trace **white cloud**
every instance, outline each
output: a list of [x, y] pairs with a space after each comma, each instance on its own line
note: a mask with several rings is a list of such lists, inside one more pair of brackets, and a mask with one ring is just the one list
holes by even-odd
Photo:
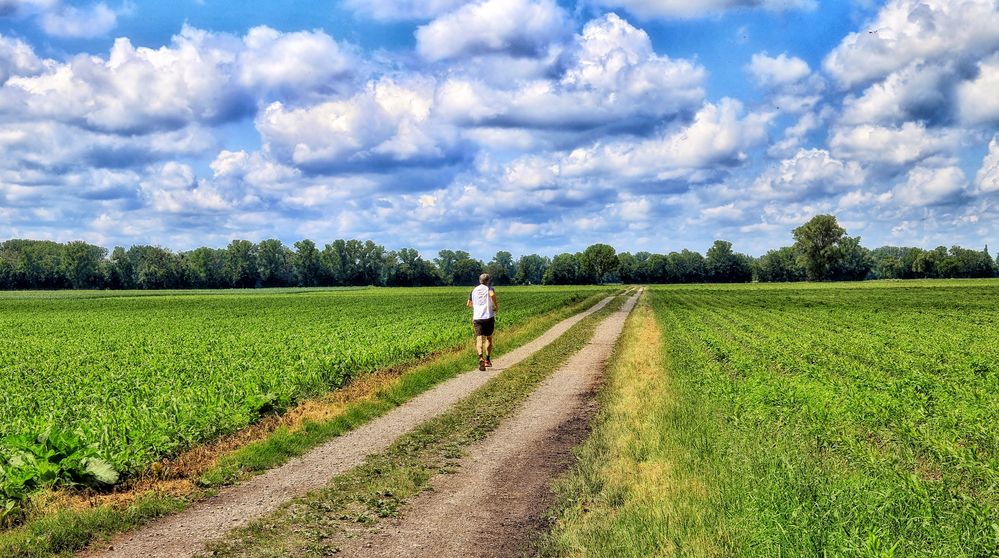
[[113, 168], [140, 167], [150, 162], [180, 157], [200, 156], [218, 148], [214, 132], [201, 127], [191, 126], [177, 130], [152, 133], [140, 136], [126, 136], [96, 132], [53, 121], [31, 121], [0, 124], [0, 149], [4, 154], [0, 168], [15, 169], [41, 169], [45, 171], [43, 181], [58, 181], [60, 173], [67, 169], [84, 167]]
[[809, 75], [811, 71], [805, 60], [782, 53], [776, 57], [771, 57], [764, 52], [754, 54], [747, 69], [754, 77], [759, 84], [769, 87], [788, 85], [800, 81]]
[[978, 66], [979, 74], [975, 79], [961, 83], [958, 87], [957, 92], [959, 113], [962, 121], [969, 124], [992, 124], [999, 123], [999, 51], [990, 57], [980, 62]]
[[627, 196], [615, 206], [615, 214], [625, 221], [632, 222], [643, 222], [648, 220], [652, 211], [652, 204], [647, 197], [635, 197]]
[[268, 150], [277, 156], [279, 160], [291, 165], [319, 169], [339, 168], [396, 162], [441, 160], [449, 155], [455, 140], [455, 131], [445, 124], [431, 121], [435, 84], [432, 78], [412, 77], [401, 82], [386, 77], [369, 83], [365, 90], [348, 99], [325, 102], [302, 108], [288, 107], [281, 103], [272, 103], [257, 119], [257, 126]]
[[800, 117], [795, 124], [786, 128], [782, 139], [770, 145], [767, 152], [769, 156], [776, 158], [783, 158], [790, 157], [798, 151], [801, 145], [805, 140], [808, 134], [820, 128], [828, 117], [828, 108], [820, 113], [812, 112], [807, 112]]
[[934, 65], [919, 60], [889, 74], [886, 79], [870, 86], [859, 96], [848, 96], [844, 101], [841, 121], [846, 124], [895, 123], [915, 118], [924, 119], [945, 116], [949, 102], [946, 84], [957, 79], [950, 64]]
[[886, 192], [878, 193], [862, 190], [856, 190], [847, 193], [839, 199], [837, 210], [848, 210], [856, 208], [864, 209], [865, 208], [876, 207], [890, 202], [893, 198], [892, 192]]
[[6, 82], [9, 77], [31, 75], [41, 71], [42, 63], [28, 44], [19, 39], [12, 39], [0, 35], [0, 87]]
[[744, 210], [733, 202], [727, 204], [704, 208], [700, 212], [701, 221], [720, 221], [735, 222], [741, 220], [744, 215]]
[[472, 4], [468, 4], [421, 27], [416, 31], [417, 51], [425, 60], [435, 61], [472, 55], [502, 53], [516, 56], [534, 57], [545, 54], [549, 45], [570, 35], [570, 24], [567, 13], [552, 0], [482, 0]]
[[586, 24], [571, 50], [566, 68], [558, 80], [542, 79], [518, 81], [510, 88], [497, 88], [481, 80], [462, 76], [449, 77], [438, 92], [438, 109], [442, 115], [454, 121], [478, 126], [543, 128], [576, 130], [611, 125], [622, 127], [647, 126], [664, 117], [691, 112], [701, 104], [704, 96], [703, 83], [705, 75], [704, 69], [685, 60], [673, 60], [655, 53], [647, 34], [612, 13]]
[[895, 199], [908, 206], [925, 206], [934, 205], [951, 201], [965, 191], [966, 183], [966, 178], [962, 170], [956, 166], [934, 167], [917, 166], [908, 173], [907, 180], [894, 188], [893, 192]]
[[593, 0], [596, 4], [610, 8], [623, 8], [642, 18], [698, 18], [732, 9], [758, 7], [772, 10], [813, 9], [816, 5], [815, 0]]
[[993, 137], [989, 144], [987, 153], [983, 160], [981, 168], [976, 172], [975, 185], [978, 191], [984, 193], [992, 193], [999, 192], [999, 135]]
[[134, 46], [126, 37], [116, 40], [107, 58], [77, 55], [65, 63], [45, 62], [45, 71], [38, 75], [11, 77], [0, 92], [0, 110], [15, 118], [48, 118], [99, 131], [126, 134], [140, 134], [181, 128], [192, 123], [211, 125], [232, 120], [255, 111], [260, 88], [279, 90], [300, 90], [304, 96], [310, 87], [326, 88], [338, 77], [349, 74], [350, 59], [336, 43], [321, 33], [295, 33], [284, 35], [265, 28], [255, 28], [242, 40], [232, 35], [211, 33], [185, 26], [169, 47], [154, 49]]
[[959, 134], [949, 130], [929, 130], [921, 123], [907, 122], [900, 127], [888, 127], [869, 125], [835, 128], [829, 141], [830, 148], [837, 157], [871, 163], [902, 166], [916, 162], [936, 154], [943, 153], [957, 146], [959, 142]]
[[999, 48], [999, 13], [994, 0], [890, 0], [879, 12], [876, 18], [858, 31], [850, 34], [825, 58], [824, 67], [844, 88], [881, 78], [914, 62], [982, 56]]
[[346, 0], [345, 5], [356, 13], [360, 15], [383, 21], [416, 20], [428, 20], [454, 10], [469, 2], [471, 0]]
[[102, 2], [83, 8], [66, 4], [60, 5], [43, 13], [40, 17], [40, 25], [47, 34], [60, 37], [81, 38], [91, 38], [105, 35], [117, 25], [118, 14]]
[[34, 77], [10, 78], [6, 89], [20, 93], [22, 101], [4, 109], [8, 111], [26, 110], [32, 115], [56, 119], [107, 132], [142, 133], [154, 130], [179, 128], [190, 122], [212, 123], [227, 120], [234, 113], [246, 112], [248, 102], [242, 89], [232, 87], [230, 74], [236, 62], [237, 40], [185, 27], [181, 34], [173, 38], [173, 48], [135, 48], [127, 38], [117, 39], [107, 59], [78, 55], [65, 64], [50, 65], [46, 72]]
[[769, 169], [756, 180], [752, 187], [752, 193], [764, 198], [777, 198], [802, 199], [836, 194], [865, 183], [866, 174], [861, 166], [855, 162], [836, 159], [827, 151], [818, 149], [801, 149], [793, 157], [784, 160]]
[[772, 114], [744, 113], [741, 103], [733, 99], [725, 98], [717, 104], [706, 103], [690, 124], [671, 128], [661, 135], [646, 139], [598, 143], [590, 147], [575, 149], [559, 160], [559, 173], [562, 177], [611, 176], [616, 180], [663, 180], [680, 179], [698, 181], [709, 177], [721, 169], [741, 164], [747, 157], [746, 151], [763, 140]]
[[351, 77], [360, 63], [351, 51], [321, 31], [306, 31], [283, 33], [267, 27], [255, 27], [243, 38], [244, 46], [239, 55], [239, 81], [246, 87], [280, 91], [288, 97], [315, 92], [327, 93], [336, 89], [338, 82]]

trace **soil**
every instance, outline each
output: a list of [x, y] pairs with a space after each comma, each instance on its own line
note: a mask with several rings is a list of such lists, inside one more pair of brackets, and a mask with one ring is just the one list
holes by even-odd
[[78, 556], [82, 558], [184, 558], [194, 556], [204, 550], [207, 543], [219, 539], [227, 532], [274, 510], [283, 503], [326, 485], [331, 478], [361, 464], [368, 455], [382, 451], [403, 434], [425, 421], [443, 413], [455, 403], [466, 397], [505, 369], [519, 362], [550, 343], [575, 324], [605, 306], [612, 298], [608, 297], [587, 310], [560, 322], [536, 339], [494, 360], [494, 367], [484, 372], [475, 371], [458, 376], [439, 385], [388, 413], [281, 466], [238, 485], [224, 489], [216, 496], [198, 503], [183, 512], [163, 518], [139, 529], [115, 538], [111, 542], [98, 543]]
[[553, 480], [574, 463], [572, 449], [587, 436], [589, 423], [595, 411], [595, 394], [614, 345], [623, 328], [625, 320], [639, 297], [636, 293], [623, 308], [601, 323], [590, 342], [535, 391], [516, 415], [507, 420], [490, 436], [472, 448], [455, 474], [439, 476], [428, 491], [415, 498], [402, 510], [399, 518], [381, 522], [373, 528], [357, 527], [340, 547], [340, 555], [365, 558], [398, 557], [516, 557], [533, 554], [532, 546], [539, 534], [548, 531], [546, 512], [555, 502], [550, 488]]

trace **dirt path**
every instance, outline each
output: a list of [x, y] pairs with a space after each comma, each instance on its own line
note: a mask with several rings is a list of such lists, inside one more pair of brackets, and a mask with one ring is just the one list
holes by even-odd
[[494, 360], [495, 367], [484, 372], [465, 373], [443, 383], [386, 414], [279, 467], [245, 482], [222, 490], [217, 496], [196, 504], [184, 512], [163, 518], [135, 531], [115, 538], [109, 543], [98, 543], [91, 549], [80, 554], [80, 558], [187, 558], [202, 552], [206, 543], [219, 539], [229, 530], [246, 525], [252, 520], [272, 511], [286, 501], [322, 487], [333, 477], [361, 464], [368, 455], [382, 451], [401, 435], [427, 420], [441, 414], [458, 401], [466, 397], [504, 369], [519, 362], [550, 343], [578, 322], [602, 308], [610, 301], [608, 297], [587, 310], [560, 322], [536, 339]]
[[571, 449], [585, 438], [594, 409], [594, 394], [614, 345], [623, 328], [625, 320], [639, 298], [637, 293], [618, 311], [599, 325], [591, 341], [533, 393], [521, 410], [470, 451], [456, 474], [441, 476], [434, 481], [432, 490], [421, 494], [403, 509], [401, 518], [381, 523], [376, 527], [353, 532], [339, 553], [346, 557], [380, 558], [385, 557], [519, 557], [529, 552], [535, 536], [548, 527], [542, 514], [554, 503], [550, 489], [551, 481], [573, 463]]

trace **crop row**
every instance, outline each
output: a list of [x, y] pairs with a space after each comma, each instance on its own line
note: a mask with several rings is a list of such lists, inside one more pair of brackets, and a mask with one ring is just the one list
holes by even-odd
[[726, 551], [734, 555], [823, 555], [986, 556], [999, 549], [999, 388], [999, 289], [993, 281], [891, 288], [817, 287], [766, 289], [751, 287], [672, 287], [653, 290], [652, 303], [665, 334], [669, 370], [674, 374], [688, 405], [699, 405], [713, 425], [694, 466], [716, 485], [710, 491], [723, 525], [717, 528], [734, 547]]

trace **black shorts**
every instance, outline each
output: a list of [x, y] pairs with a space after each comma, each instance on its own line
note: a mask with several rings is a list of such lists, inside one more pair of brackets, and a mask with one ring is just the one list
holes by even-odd
[[476, 336], [492, 336], [495, 328], [495, 317], [491, 318], [478, 320], [473, 320], [473, 329]]

